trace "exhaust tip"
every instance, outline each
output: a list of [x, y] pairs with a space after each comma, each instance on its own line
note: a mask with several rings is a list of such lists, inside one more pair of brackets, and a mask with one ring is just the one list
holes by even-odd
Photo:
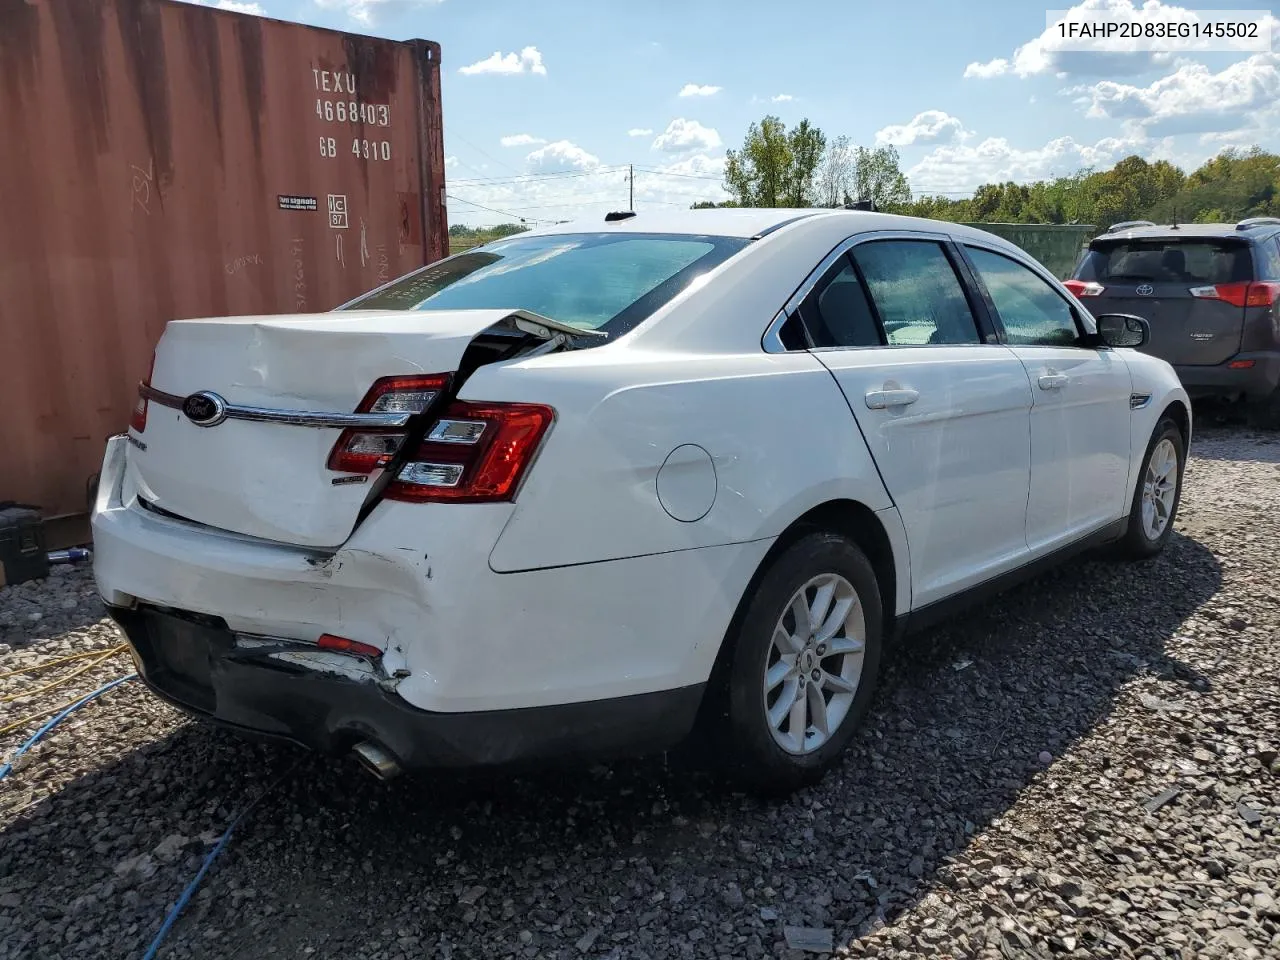
[[360, 763], [377, 778], [384, 781], [392, 779], [401, 773], [402, 769], [393, 755], [377, 744], [367, 741], [362, 741], [354, 746], [352, 751]]

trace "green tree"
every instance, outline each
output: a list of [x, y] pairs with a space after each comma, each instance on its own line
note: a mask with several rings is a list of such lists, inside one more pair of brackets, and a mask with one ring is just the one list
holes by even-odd
[[855, 149], [853, 165], [853, 182], [854, 200], [871, 200], [877, 209], [898, 211], [907, 207], [911, 202], [911, 194], [908, 182], [900, 167], [899, 155], [893, 146], [888, 145], [871, 150], [861, 147]]
[[750, 126], [741, 149], [726, 151], [725, 188], [739, 207], [801, 207], [813, 202], [815, 177], [826, 143], [825, 135], [805, 118], [790, 132], [779, 118], [771, 115]]
[[1250, 216], [1280, 215], [1280, 157], [1254, 147], [1247, 151], [1229, 149], [1210, 160], [1186, 177], [1177, 192], [1155, 204], [1149, 214], [1149, 218], [1167, 222], [1174, 220], [1193, 222], [1234, 222]]
[[814, 180], [816, 172], [822, 159], [826, 145], [825, 135], [805, 118], [788, 134], [789, 147], [792, 161], [784, 205], [795, 208], [810, 206], [815, 200]]

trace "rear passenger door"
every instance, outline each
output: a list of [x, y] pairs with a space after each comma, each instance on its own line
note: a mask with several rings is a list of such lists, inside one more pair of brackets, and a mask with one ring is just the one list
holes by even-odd
[[967, 243], [963, 250], [1002, 329], [1002, 337], [1025, 367], [1034, 398], [1031, 414], [1031, 474], [1026, 536], [1032, 555], [1040, 555], [1066, 545], [1122, 516], [1127, 510], [1131, 431], [1131, 376], [1123, 357], [1112, 349], [1081, 346], [1083, 329], [1074, 307], [1036, 268], [1001, 251]]
[[[799, 293], [788, 309], [800, 322], [784, 327], [784, 347], [809, 348], [831, 372], [845, 397], [901, 516], [908, 537], [914, 610], [1022, 564], [1026, 557], [1025, 523], [1030, 467], [1029, 417], [1032, 394], [1021, 364], [1009, 349], [996, 343], [993, 329], [982, 329], [956, 271], [955, 252], [944, 236], [883, 233], [857, 236], [830, 257], [813, 288]], [[856, 432], [833, 425], [833, 442], [862, 443]]]

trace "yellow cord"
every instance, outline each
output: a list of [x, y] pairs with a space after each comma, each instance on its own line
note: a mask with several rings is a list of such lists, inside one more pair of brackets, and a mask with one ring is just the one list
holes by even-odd
[[34, 720], [37, 720], [58, 712], [79, 702], [85, 696], [81, 694], [62, 704], [33, 714], [0, 728], [0, 737], [22, 727]]
[[85, 673], [118, 654], [123, 647], [118, 647], [98, 655], [96, 659], [84, 666], [58, 679], [33, 690], [26, 690], [0, 698], [0, 703], [6, 703], [32, 696], [57, 688], [74, 678]]
[[[100, 656], [105, 652], [100, 650], [86, 651], [70, 655], [40, 664], [16, 670], [0, 673], [0, 679], [41, 671], [65, 663], [87, 658]], [[115, 653], [126, 649], [126, 644], [120, 644], [106, 652]]]

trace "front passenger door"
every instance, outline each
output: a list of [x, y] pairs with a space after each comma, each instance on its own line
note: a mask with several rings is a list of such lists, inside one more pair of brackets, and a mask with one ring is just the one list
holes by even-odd
[[970, 244], [963, 249], [1004, 331], [1007, 344], [1024, 365], [1034, 396], [1031, 414], [1031, 474], [1026, 536], [1032, 555], [1040, 555], [1075, 541], [1127, 513], [1131, 434], [1131, 376], [1123, 358], [1117, 351], [1080, 346], [1083, 331], [1073, 306], [1038, 272], [1004, 253]]

